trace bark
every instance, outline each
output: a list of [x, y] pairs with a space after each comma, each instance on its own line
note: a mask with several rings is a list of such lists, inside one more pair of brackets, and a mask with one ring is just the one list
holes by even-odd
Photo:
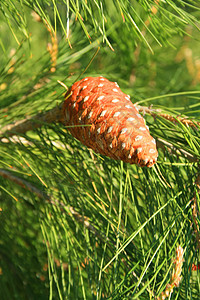
[[64, 116], [62, 108], [63, 102], [62, 104], [53, 108], [52, 109], [42, 113], [40, 113], [34, 116], [18, 121], [13, 124], [9, 124], [2, 128], [0, 132], [1, 139], [3, 137], [10, 137], [14, 135], [23, 134], [24, 134], [28, 131], [33, 130], [39, 128], [46, 123], [60, 122], [60, 123], [64, 124]]
[[140, 112], [147, 113], [155, 117], [159, 116], [165, 118], [167, 120], [171, 121], [173, 123], [181, 123], [187, 126], [187, 127], [191, 127], [197, 129], [197, 125], [200, 126], [200, 122], [194, 121], [187, 118], [179, 117], [180, 116], [174, 117], [168, 114], [162, 113], [160, 109], [154, 109], [147, 107], [140, 106], [138, 105], [137, 107]]

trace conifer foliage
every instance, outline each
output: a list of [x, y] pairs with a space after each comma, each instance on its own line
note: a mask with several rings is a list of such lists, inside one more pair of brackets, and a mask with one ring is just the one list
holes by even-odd
[[67, 0], [0, 0], [0, 7], [0, 234], [0, 299], [184, 299], [199, 299], [200, 239], [199, 203], [200, 181], [199, 167], [200, 149], [200, 60], [199, 52], [200, 2], [191, 0], [117, 1]]

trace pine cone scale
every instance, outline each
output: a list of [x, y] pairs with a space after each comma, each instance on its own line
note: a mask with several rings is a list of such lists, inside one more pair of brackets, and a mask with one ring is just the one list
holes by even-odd
[[119, 159], [129, 163], [136, 163], [142, 166], [146, 166], [151, 167], [156, 161], [158, 155], [154, 139], [151, 136], [143, 118], [139, 113], [134, 105], [130, 100], [130, 97], [122, 92], [117, 84], [110, 81], [102, 77], [92, 78], [94, 77], [88, 77], [75, 83], [67, 93], [63, 108], [66, 118], [66, 125], [70, 126], [69, 131], [85, 145], [93, 149], [94, 151], [114, 159]]

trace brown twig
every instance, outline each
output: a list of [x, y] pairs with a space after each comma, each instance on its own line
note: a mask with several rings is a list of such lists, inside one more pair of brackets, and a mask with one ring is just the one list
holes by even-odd
[[[150, 11], [152, 15], [156, 15], [157, 14], [160, 0], [154, 0], [154, 3], [156, 3], [152, 6]], [[145, 21], [145, 25], [148, 27], [150, 25], [151, 17], [149, 18]]]
[[[145, 114], [145, 113], [149, 114], [155, 118], [158, 116], [162, 117], [168, 120], [173, 123], [180, 123], [180, 122], [186, 126], [189, 127], [197, 129], [197, 126], [200, 126], [200, 122], [189, 120], [189, 119], [177, 116], [178, 117], [174, 117], [168, 114], [164, 114], [160, 109], [154, 109], [147, 107], [136, 105], [137, 109], [142, 113]], [[157, 147], [163, 149], [164, 151], [166, 147], [171, 154], [174, 154], [179, 156], [183, 156], [192, 162], [197, 162], [200, 160], [199, 159], [188, 152], [182, 149], [178, 149], [175, 147], [170, 143], [160, 138], [158, 138], [157, 141]]]
[[[196, 238], [197, 248], [200, 252], [200, 229], [199, 224], [197, 219], [198, 219], [199, 210], [198, 209], [197, 199], [196, 192], [193, 199], [192, 211], [192, 215], [194, 224], [194, 229], [195, 236]], [[200, 193], [200, 175], [198, 175], [196, 180], [195, 183], [197, 188], [197, 192]]]
[[[62, 110], [62, 104], [60, 105], [55, 107], [50, 110], [43, 113], [40, 113], [32, 117], [28, 117], [25, 119], [15, 122], [17, 123], [7, 125], [1, 129], [0, 134], [1, 135], [8, 136], [12, 136], [16, 134], [25, 133], [28, 131], [33, 130], [39, 128], [45, 123], [59, 122], [63, 124], [65, 124], [63, 111]], [[193, 121], [186, 118], [178, 117], [174, 117], [168, 114], [166, 114], [162, 113], [160, 109], [154, 109], [147, 107], [136, 105], [139, 111], [143, 113], [147, 113], [153, 116], [154, 117], [158, 116], [158, 115], [174, 123], [176, 123], [180, 122], [187, 126], [193, 127], [196, 128], [196, 125], [200, 126], [200, 122]]]
[[200, 122], [189, 120], [189, 119], [177, 116], [178, 117], [174, 117], [168, 114], [162, 113], [163, 112], [159, 109], [154, 109], [147, 107], [136, 105], [136, 106], [140, 112], [145, 113], [147, 113], [153, 116], [154, 117], [159, 116], [164, 118], [172, 122], [173, 123], [178, 123], [180, 122], [188, 127], [197, 128], [196, 124], [197, 125], [200, 126]]
[[57, 58], [58, 52], [58, 44], [57, 37], [55, 32], [52, 33], [51, 28], [50, 30], [49, 26], [46, 26], [46, 27], [50, 34], [51, 38], [51, 43], [48, 43], [47, 48], [48, 52], [50, 53], [51, 59], [51, 68], [50, 70], [52, 73], [56, 71]]
[[43, 22], [43, 23], [45, 26], [50, 35], [51, 39], [51, 43], [48, 43], [47, 46], [47, 50], [50, 54], [51, 58], [51, 67], [50, 71], [53, 72], [57, 71], [56, 70], [57, 59], [58, 51], [58, 43], [57, 39], [56, 32], [51, 28], [46, 20], [42, 20], [38, 14], [34, 11], [32, 11], [32, 16], [36, 22]]
[[175, 147], [170, 143], [160, 138], [158, 138], [157, 141], [157, 147], [163, 149], [161, 150], [166, 150], [167, 147], [167, 149], [170, 154], [175, 154], [177, 156], [183, 156], [191, 162], [198, 162], [199, 160], [199, 158], [194, 156], [188, 152], [182, 149], [178, 149]]
[[[34, 130], [41, 127], [45, 123], [51, 123], [56, 122], [61, 123], [65, 125], [65, 118], [63, 112], [62, 106], [62, 102], [60, 105], [55, 107], [50, 110], [43, 113], [40, 113], [34, 116], [18, 121], [13, 124], [9, 124], [4, 127], [0, 130], [0, 140], [4, 142], [8, 142], [8, 139], [5, 140], [6, 137], [11, 137], [15, 135], [21, 134], [25, 134], [27, 131]], [[155, 117], [159, 115], [160, 116], [174, 123], [178, 123], [180, 122], [187, 126], [189, 126], [193, 128], [197, 128], [196, 125], [200, 126], [200, 122], [193, 121], [185, 118], [177, 117], [176, 118], [172, 116], [167, 114], [163, 114], [160, 109], [154, 109], [137, 105], [136, 106], [138, 110], [143, 113], [147, 113]], [[200, 160], [188, 152], [182, 149], [177, 149], [170, 143], [164, 140], [159, 138], [157, 141], [157, 147], [164, 149], [167, 147], [170, 153], [178, 155], [183, 156], [192, 162], [196, 162]]]
[[166, 285], [166, 287], [165, 291], [161, 293], [161, 296], [157, 297], [157, 300], [163, 300], [167, 298], [173, 293], [173, 289], [176, 287], [178, 287], [181, 280], [181, 276], [183, 260], [184, 249], [180, 246], [178, 246], [176, 250], [176, 257], [174, 260], [174, 268], [171, 276], [170, 283]]
[[23, 134], [27, 132], [28, 131], [33, 130], [39, 128], [45, 123], [59, 122], [64, 124], [64, 117], [62, 109], [62, 104], [60, 105], [55, 107], [43, 113], [40, 113], [32, 117], [28, 117], [25, 119], [15, 122], [17, 123], [7, 125], [1, 129], [0, 133], [1, 137], [10, 137], [17, 134]]
[[[151, 23], [152, 17], [153, 16], [157, 14], [159, 8], [159, 4], [160, 0], [154, 0], [154, 5], [151, 6], [150, 11], [151, 16], [148, 17], [144, 23], [145, 25], [143, 27], [142, 31], [142, 35], [145, 36], [146, 34], [147, 29]], [[138, 45], [135, 50], [134, 52], [134, 56], [136, 63], [138, 62], [141, 51], [141, 45], [139, 42]], [[130, 76], [130, 82], [132, 82], [133, 83], [136, 79], [134, 70], [133, 70]]]
[[[43, 199], [44, 199], [49, 203], [53, 204], [54, 205], [58, 205], [63, 207], [69, 211], [70, 213], [74, 218], [74, 219], [80, 223], [84, 224], [84, 225], [88, 230], [92, 232], [102, 240], [104, 241], [109, 239], [102, 233], [96, 230], [94, 226], [90, 224], [89, 219], [89, 218], [78, 213], [72, 206], [68, 207], [62, 202], [52, 198], [54, 197], [50, 196], [36, 187], [31, 183], [30, 183], [24, 179], [12, 174], [13, 173], [7, 170], [1, 169], [0, 170], [0, 176], [13, 182], [25, 189], [35, 194], [38, 198]], [[108, 243], [111, 247], [111, 241], [108, 241]]]
[[13, 182], [25, 189], [35, 194], [40, 198], [46, 198], [47, 200], [48, 196], [45, 193], [41, 191], [33, 185], [25, 180], [14, 175], [10, 172], [6, 170], [2, 169], [0, 169], [0, 176]]

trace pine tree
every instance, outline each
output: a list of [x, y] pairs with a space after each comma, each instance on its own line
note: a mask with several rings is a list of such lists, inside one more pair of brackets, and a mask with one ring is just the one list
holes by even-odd
[[[200, 241], [199, 202], [200, 180], [199, 166], [200, 150], [199, 118], [200, 108], [200, 63], [199, 50], [200, 2], [192, 0], [118, 1], [85, 0], [81, 1], [66, 0], [1, 0], [0, 7], [0, 120], [0, 272], [0, 299], [168, 299], [199, 299], [200, 290], [199, 277]], [[118, 84], [124, 93], [130, 95], [131, 100], [145, 119], [151, 134], [155, 138], [159, 156], [156, 164], [151, 168], [143, 168], [101, 155], [86, 147], [71, 135], [63, 119], [62, 108], [66, 92], [78, 79], [102, 76]]]

